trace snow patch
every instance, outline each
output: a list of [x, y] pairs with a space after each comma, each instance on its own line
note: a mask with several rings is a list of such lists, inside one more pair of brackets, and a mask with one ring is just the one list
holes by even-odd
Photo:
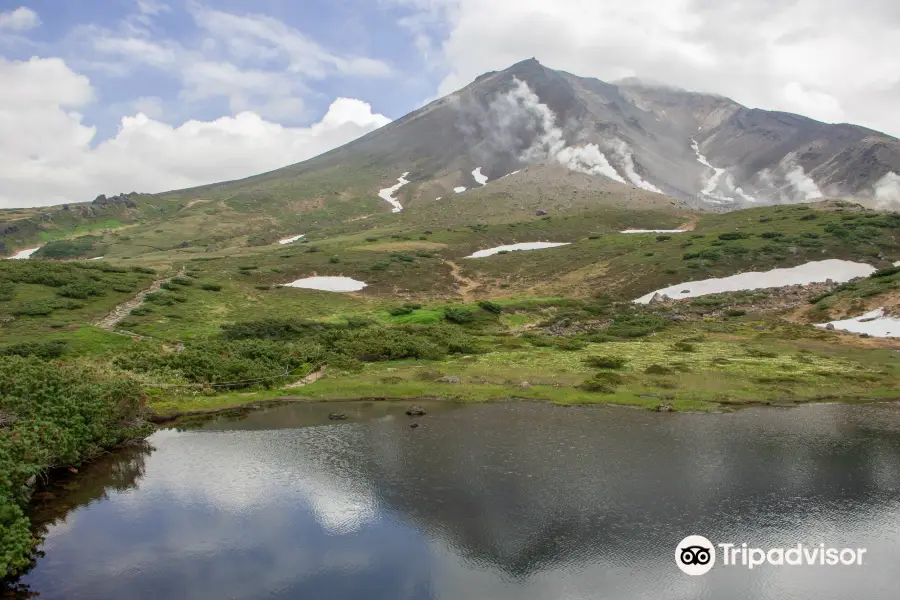
[[409, 175], [409, 172], [404, 172], [398, 179], [398, 183], [389, 188], [381, 189], [378, 194], [381, 198], [393, 206], [392, 212], [397, 213], [403, 210], [403, 207], [397, 199], [393, 197], [393, 194], [405, 185], [410, 182], [404, 178]]
[[521, 172], [521, 170], [517, 170], [501, 177], [500, 179], [501, 179], [517, 174]]
[[893, 264], [893, 266], [897, 267], [900, 266], [900, 261], [895, 261]]
[[830, 324], [836, 330], [865, 334], [875, 337], [886, 338], [900, 337], [900, 318], [887, 316], [884, 308], [882, 307], [854, 318], [814, 325], [818, 328], [827, 328]]
[[740, 291], [782, 287], [792, 285], [802, 285], [830, 280], [841, 283], [860, 277], [868, 276], [876, 270], [872, 265], [835, 259], [810, 262], [796, 267], [776, 269], [763, 272], [745, 272], [728, 277], [686, 282], [656, 290], [633, 301], [637, 304], [647, 304], [655, 294], [665, 295], [675, 299], [688, 298], [724, 292]]
[[501, 246], [478, 251], [465, 258], [481, 258], [491, 256], [506, 251], [512, 251], [533, 250], [557, 247], [567, 245], [569, 243], [534, 242], [527, 242]]
[[467, 188], [464, 186], [458, 186], [460, 187], [456, 187], [453, 189], [454, 193], [458, 193], [457, 194], [465, 192]]
[[40, 249], [40, 245], [39, 247], [21, 250], [9, 258], [11, 260], [20, 260], [29, 259], [36, 251]]
[[472, 175], [477, 183], [483, 186], [488, 182], [488, 176], [483, 175], [481, 171], [482, 167], [479, 167], [472, 171]]
[[635, 170], [633, 158], [633, 153], [626, 143], [621, 140], [616, 139], [613, 145], [616, 152], [623, 164], [626, 175], [631, 182], [637, 187], [653, 192], [663, 194], [661, 190], [652, 184], [642, 179]]
[[98, 256], [100, 257], [95, 257], [90, 260], [101, 260], [105, 257], [103, 256]]
[[673, 230], [659, 229], [629, 229], [627, 230], [620, 231], [620, 233], [630, 234], [641, 233], [684, 233], [688, 231], [688, 230], [677, 229]]
[[294, 281], [285, 285], [285, 287], [290, 287], [335, 292], [352, 292], [361, 290], [367, 286], [365, 282], [358, 281], [348, 277], [336, 276], [313, 276]]
[[438, 197], [434, 200], [437, 201], [438, 201], [442, 199], [442, 195], [441, 197]]
[[306, 236], [304, 235], [306, 234], [300, 234], [295, 236], [286, 238], [279, 240], [279, 244], [283, 245], [291, 243], [296, 241]]
[[714, 171], [713, 175], [708, 179], [704, 188], [700, 193], [708, 199], [712, 198], [714, 202], [719, 204], [724, 201], [731, 202], [735, 202], [734, 198], [726, 196], [717, 191], [721, 177], [726, 173], [726, 169], [722, 168], [717, 168], [711, 165], [708, 160], [700, 151], [698, 142], [692, 137], [692, 148], [695, 152], [698, 162]]

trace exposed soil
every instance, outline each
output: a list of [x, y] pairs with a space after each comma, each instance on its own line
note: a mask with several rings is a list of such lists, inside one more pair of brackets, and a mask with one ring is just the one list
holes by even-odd
[[141, 291], [134, 297], [120, 304], [102, 318], [96, 325], [106, 330], [138, 338], [143, 338], [140, 335], [125, 331], [115, 329], [118, 323], [128, 315], [130, 311], [136, 308], [142, 304], [146, 295], [160, 290], [162, 285], [170, 280], [174, 277], [184, 275], [184, 267], [177, 274], [167, 277], [155, 280], [149, 287]]

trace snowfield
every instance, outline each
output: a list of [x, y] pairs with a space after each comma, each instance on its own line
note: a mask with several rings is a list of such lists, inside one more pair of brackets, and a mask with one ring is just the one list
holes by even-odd
[[818, 328], [824, 328], [869, 335], [873, 337], [888, 338], [900, 337], [900, 318], [886, 315], [885, 308], [879, 308], [854, 318], [814, 325]]
[[684, 233], [688, 231], [688, 230], [677, 229], [673, 230], [655, 229], [630, 229], [626, 230], [620, 231], [620, 233], [630, 234], [647, 233]]
[[9, 258], [11, 260], [20, 260], [29, 259], [36, 251], [40, 249], [40, 246], [38, 247], [22, 250], [18, 252]]
[[453, 189], [454, 193], [461, 193], [465, 192], [467, 188], [463, 186], [458, 186], [460, 187], [456, 187]]
[[404, 178], [409, 175], [409, 172], [404, 172], [398, 179], [398, 183], [391, 187], [387, 188], [381, 189], [378, 194], [381, 198], [393, 206], [392, 212], [397, 213], [403, 210], [403, 207], [397, 199], [393, 197], [393, 194], [405, 185], [410, 182]]
[[278, 243], [283, 245], [294, 242], [306, 236], [304, 235], [306, 234], [300, 234], [295, 236], [286, 238], [279, 240], [279, 242]]
[[665, 295], [672, 299], [688, 298], [724, 292], [753, 290], [825, 282], [829, 279], [837, 283], [843, 283], [855, 278], [868, 276], [876, 270], [873, 266], [867, 264], [835, 259], [810, 262], [796, 267], [776, 269], [763, 272], [746, 272], [727, 277], [685, 282], [654, 291], [635, 300], [634, 303], [647, 304], [656, 294]]
[[501, 246], [478, 251], [465, 258], [482, 258], [494, 255], [506, 251], [514, 251], [533, 250], [557, 247], [567, 245], [569, 243], [534, 242], [527, 242]]
[[300, 279], [284, 285], [290, 287], [335, 292], [350, 292], [362, 290], [367, 284], [348, 277], [336, 276], [314, 276]]
[[482, 167], [479, 167], [472, 171], [473, 177], [477, 183], [483, 186], [487, 184], [488, 180], [487, 176], [483, 175], [481, 171]]

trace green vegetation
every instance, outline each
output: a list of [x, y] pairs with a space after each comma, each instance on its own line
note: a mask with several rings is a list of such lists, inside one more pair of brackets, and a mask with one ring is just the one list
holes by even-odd
[[36, 358], [23, 358], [19, 356], [1, 356], [0, 361], [0, 551], [0, 574], [13, 574], [28, 567], [34, 543], [25, 510], [29, 497], [28, 481], [50, 467], [77, 464], [127, 439], [144, 433], [141, 417], [145, 397], [139, 384], [132, 380], [104, 377], [78, 363], [53, 365]]
[[[13, 475], [0, 481], [2, 523], [21, 533], [21, 479], [50, 466], [70, 464], [131, 435], [143, 396], [152, 412], [167, 415], [233, 406], [286, 394], [317, 400], [436, 397], [465, 402], [527, 398], [565, 404], [612, 403], [653, 409], [663, 401], [677, 410], [727, 410], [751, 404], [793, 404], [820, 400], [900, 398], [900, 367], [886, 343], [843, 336], [788, 321], [815, 322], [896, 302], [900, 281], [900, 216], [834, 204], [756, 208], [732, 213], [692, 215], [671, 206], [604, 204], [602, 196], [564, 210], [565, 201], [530, 197], [497, 204], [462, 195], [449, 202], [393, 214], [371, 193], [382, 174], [357, 164], [277, 189], [256, 178], [224, 197], [214, 188], [198, 199], [181, 192], [155, 197], [132, 211], [80, 218], [55, 212], [51, 224], [20, 225], [14, 246], [52, 233], [41, 254], [63, 260], [0, 261], [0, 369], [16, 369], [15, 381], [45, 370], [50, 383], [0, 400], [0, 466]], [[691, 280], [794, 265], [827, 258], [863, 260], [879, 269], [872, 277], [829, 288], [814, 298], [798, 295], [789, 306], [769, 291], [711, 295], [665, 305], [635, 306], [630, 301], [652, 290]], [[352, 277], [368, 284], [360, 293], [341, 294], [287, 287], [285, 283], [311, 275]], [[567, 242], [566, 246], [468, 259], [477, 250], [534, 239]], [[10, 445], [14, 428], [22, 444], [30, 423], [57, 425], [52, 442], [29, 438], [38, 448]], [[115, 313], [120, 319], [111, 332], [95, 324], [159, 278], [169, 282]], [[0, 555], [19, 570], [29, 544], [13, 533]], [[696, 232], [674, 235], [618, 234], [624, 228], [679, 229], [689, 218]], [[315, 383], [284, 390], [324, 364], [328, 369]], [[299, 230], [307, 235], [302, 242], [286, 247], [276, 241]], [[559, 208], [550, 218], [537, 218], [533, 203]], [[91, 414], [109, 433], [66, 414]], [[107, 261], [69, 261], [103, 253]], [[108, 392], [114, 402], [95, 406]], [[95, 224], [112, 220], [117, 224], [98, 229]]]

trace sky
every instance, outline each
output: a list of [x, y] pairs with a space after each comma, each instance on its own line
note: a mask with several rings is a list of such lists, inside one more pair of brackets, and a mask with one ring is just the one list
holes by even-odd
[[900, 136], [900, 63], [896, 51], [896, 32], [900, 26], [900, 2], [887, 0], [421, 0], [0, 0], [0, 208], [90, 201], [100, 193], [157, 192], [243, 177], [298, 162], [344, 144], [468, 83], [480, 74], [535, 56], [546, 66], [608, 81], [635, 76], [697, 91], [723, 94], [747, 106], [800, 113], [826, 122], [852, 122]]

